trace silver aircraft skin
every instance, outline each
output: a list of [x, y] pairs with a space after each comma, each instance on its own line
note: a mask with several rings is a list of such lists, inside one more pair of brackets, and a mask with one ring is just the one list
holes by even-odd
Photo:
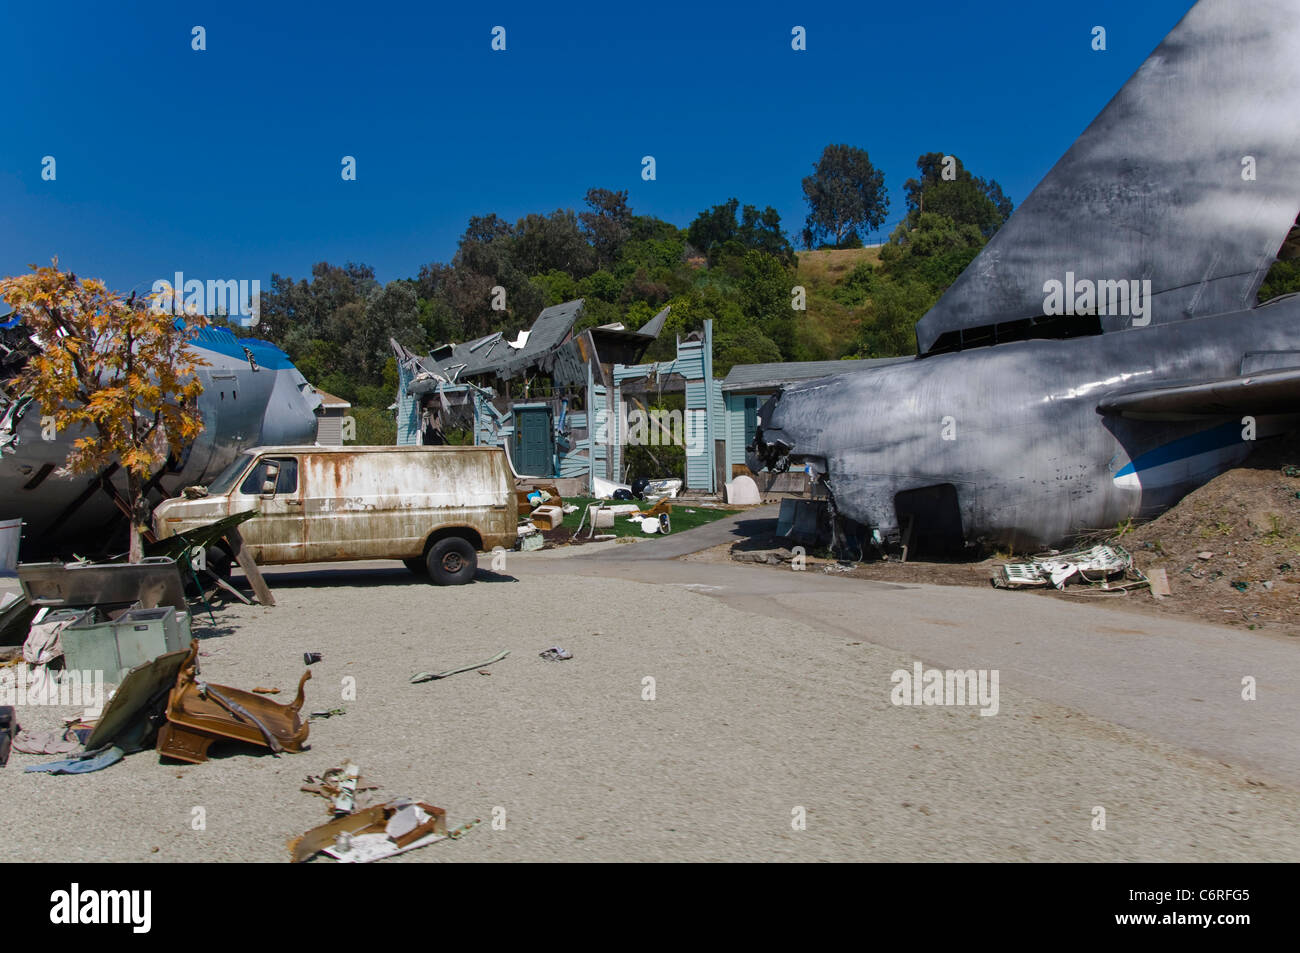
[[[908, 491], [942, 491], [963, 538], [1027, 549], [1061, 545], [1081, 532], [1111, 528], [1126, 518], [1152, 516], [1247, 456], [1257, 440], [1297, 427], [1300, 411], [1300, 296], [1255, 305], [1261, 281], [1284, 248], [1300, 213], [1300, 1], [1200, 0], [917, 326], [917, 359], [785, 387], [761, 409], [750, 466], [809, 466], [826, 486], [840, 527], [848, 519], [883, 542], [900, 540], [918, 497]], [[1126, 309], [1116, 288], [1136, 292]]]
[[[189, 485], [206, 484], [246, 448], [259, 445], [298, 445], [314, 443], [320, 397], [279, 348], [261, 340], [237, 338], [225, 328], [207, 328], [200, 331], [191, 346], [208, 364], [197, 371], [204, 388], [198, 404], [205, 427], [175, 468], [164, 473], [159, 483], [169, 494]], [[107, 494], [95, 488], [97, 477], [90, 474], [71, 475], [65, 471], [66, 458], [77, 433], [51, 433], [42, 427], [42, 411], [34, 402], [21, 406], [17, 396], [0, 389], [0, 519], [24, 519], [22, 558], [73, 546], [84, 551], [107, 543], [106, 534], [116, 521], [117, 509]], [[113, 484], [123, 492], [126, 480], [118, 473]]]

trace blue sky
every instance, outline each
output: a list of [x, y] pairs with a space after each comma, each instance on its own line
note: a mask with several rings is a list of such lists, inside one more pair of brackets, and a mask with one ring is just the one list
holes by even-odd
[[[268, 279], [273, 271], [302, 278], [317, 261], [370, 263], [382, 281], [414, 275], [422, 263], [450, 259], [469, 215], [495, 212], [512, 221], [527, 212], [580, 207], [587, 187], [627, 189], [632, 209], [686, 226], [699, 211], [735, 195], [743, 204], [774, 205], [793, 238], [807, 213], [799, 184], [828, 142], [844, 142], [867, 149], [891, 191], [891, 222], [903, 212], [902, 186], [923, 151], [955, 153], [978, 175], [994, 177], [1018, 204], [1191, 5], [1190, 0], [1068, 2], [748, 3], [734, 7], [667, 3], [613, 5], [370, 3], [124, 2], [6, 3], [0, 10], [0, 48], [6, 67], [0, 102], [0, 275], [58, 256], [63, 266], [126, 291], [183, 270], [187, 277]], [[807, 28], [807, 51], [791, 51], [791, 28]], [[1107, 28], [1107, 51], [1090, 49], [1095, 24]], [[507, 51], [491, 51], [491, 29], [505, 26]], [[655, 156], [657, 180], [641, 180], [641, 157]], [[345, 154], [357, 158], [356, 182], [339, 176]], [[190, 49], [193, 26], [206, 28], [206, 52]], [[41, 180], [42, 157], [56, 159], [57, 180]]]

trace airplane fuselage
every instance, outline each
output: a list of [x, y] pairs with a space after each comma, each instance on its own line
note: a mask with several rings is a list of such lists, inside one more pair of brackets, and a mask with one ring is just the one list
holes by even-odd
[[[263, 343], [237, 339], [227, 333], [203, 332], [194, 349], [208, 364], [196, 371], [204, 389], [197, 404], [204, 423], [203, 431], [174, 466], [161, 477], [160, 486], [170, 495], [185, 486], [205, 483], [216, 475], [243, 449], [260, 444], [313, 443], [317, 431], [314, 407], [319, 401], [298, 371], [278, 349]], [[79, 433], [54, 431], [44, 419], [40, 405], [30, 404], [7, 436], [16, 437], [11, 450], [0, 453], [0, 518], [24, 520], [22, 558], [75, 545], [87, 551], [109, 541], [105, 537], [117, 523], [117, 510], [109, 495], [94, 487], [97, 475], [64, 473], [67, 456]], [[119, 472], [113, 481], [119, 492], [125, 492], [125, 480]], [[246, 346], [252, 353], [252, 360], [243, 352]]]
[[[757, 463], [777, 463], [786, 447], [790, 464], [811, 463], [824, 477], [839, 513], [892, 540], [901, 535], [896, 497], [905, 491], [950, 485], [955, 492], [963, 537], [1025, 550], [1057, 545], [1084, 531], [1111, 528], [1128, 517], [1150, 517], [1248, 455], [1252, 445], [1240, 415], [1208, 419], [1138, 420], [1098, 413], [1098, 399], [1105, 394], [1175, 382], [1237, 376], [1247, 352], [1300, 350], [1300, 299], [1290, 298], [1253, 310], [1066, 340], [1030, 340], [929, 357], [790, 386], [760, 410]], [[1262, 437], [1294, 425], [1294, 418], [1259, 417], [1253, 436]]]

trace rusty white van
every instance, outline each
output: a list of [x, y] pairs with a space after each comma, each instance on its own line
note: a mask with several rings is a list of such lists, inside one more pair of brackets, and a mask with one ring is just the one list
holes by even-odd
[[186, 532], [224, 517], [256, 509], [258, 515], [239, 527], [245, 543], [258, 565], [275, 565], [372, 559], [400, 559], [413, 571], [443, 585], [468, 583], [474, 578], [478, 552], [513, 547], [517, 533], [517, 504], [508, 460], [500, 447], [448, 446], [359, 447], [277, 446], [252, 448], [244, 452], [206, 488], [186, 491], [186, 498], [167, 499], [154, 510], [154, 530], [159, 539]]

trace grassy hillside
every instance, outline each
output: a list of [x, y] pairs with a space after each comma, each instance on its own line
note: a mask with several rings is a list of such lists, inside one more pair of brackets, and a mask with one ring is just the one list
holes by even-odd
[[797, 252], [797, 281], [807, 290], [807, 312], [799, 336], [820, 359], [839, 359], [851, 350], [859, 332], [864, 308], [846, 286], [846, 280], [863, 264], [875, 269], [879, 264], [879, 248], [851, 249]]

